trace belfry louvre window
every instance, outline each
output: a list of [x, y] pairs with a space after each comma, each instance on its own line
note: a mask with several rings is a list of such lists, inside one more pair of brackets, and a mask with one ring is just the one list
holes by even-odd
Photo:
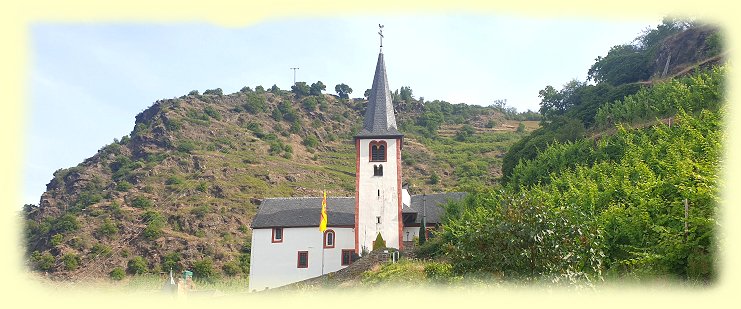
[[384, 141], [373, 141], [369, 143], [370, 149], [370, 161], [375, 162], [385, 162], [386, 160], [386, 142]]

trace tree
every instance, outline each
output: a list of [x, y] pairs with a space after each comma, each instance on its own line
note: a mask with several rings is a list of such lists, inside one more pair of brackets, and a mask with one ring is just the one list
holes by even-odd
[[408, 86], [402, 86], [399, 91], [399, 96], [400, 100], [407, 102], [411, 102], [414, 98], [413, 97], [412, 89]]
[[223, 95], [223, 92], [221, 88], [217, 88], [215, 89], [211, 89], [205, 90], [203, 94], [206, 95], [216, 95], [220, 96]]
[[373, 243], [373, 251], [377, 251], [375, 250], [380, 249], [386, 248], [386, 243], [379, 231], [374, 242]]
[[296, 96], [300, 97], [309, 95], [311, 90], [309, 86], [304, 82], [296, 82], [292, 87], [291, 85], [291, 90]]
[[371, 89], [366, 89], [364, 93], [364, 97], [367, 98], [369, 97], [371, 93]]
[[280, 92], [280, 88], [275, 84], [270, 88], [269, 92], [273, 93], [274, 94], [278, 94]]
[[349, 99], [349, 95], [353, 90], [347, 85], [343, 83], [341, 84], [337, 84], [335, 87], [335, 91], [341, 99]]
[[141, 256], [137, 256], [128, 261], [127, 267], [127, 271], [132, 274], [137, 275], [146, 273], [148, 269], [147, 265], [147, 261], [142, 257]]
[[322, 94], [322, 91], [326, 90], [326, 86], [320, 81], [316, 81], [318, 82], [311, 84], [310, 89], [310, 95], [318, 96]]

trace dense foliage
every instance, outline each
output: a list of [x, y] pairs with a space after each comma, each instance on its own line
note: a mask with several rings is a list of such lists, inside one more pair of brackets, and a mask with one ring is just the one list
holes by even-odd
[[[716, 227], [716, 209], [719, 198], [718, 185], [722, 151], [722, 83], [714, 78], [722, 79], [722, 68], [710, 72], [646, 89], [635, 95], [626, 97], [625, 101], [631, 102], [649, 98], [678, 108], [673, 125], [659, 123], [643, 130], [620, 126], [616, 133], [598, 140], [578, 139], [572, 142], [557, 143], [537, 152], [535, 159], [522, 161], [514, 168], [507, 186], [475, 195], [465, 202], [449, 207], [444, 236], [448, 242], [441, 246], [457, 272], [485, 271], [498, 273], [502, 276], [528, 279], [544, 277], [578, 279], [599, 278], [603, 273], [641, 277], [645, 275], [706, 281], [714, 279], [716, 264], [714, 234]], [[685, 215], [685, 201], [689, 210]]]

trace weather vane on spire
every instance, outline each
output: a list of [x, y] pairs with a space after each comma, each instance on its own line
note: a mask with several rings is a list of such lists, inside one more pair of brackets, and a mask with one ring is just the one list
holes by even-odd
[[381, 51], [383, 46], [382, 42], [383, 38], [384, 37], [382, 33], [384, 25], [379, 24], [379, 31], [378, 33], [380, 37], [380, 45]]

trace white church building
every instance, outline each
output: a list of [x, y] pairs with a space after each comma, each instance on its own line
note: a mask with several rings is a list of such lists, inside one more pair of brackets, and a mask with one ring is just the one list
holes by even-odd
[[249, 291], [258, 291], [281, 286], [337, 271], [351, 264], [353, 255], [371, 251], [376, 237], [380, 233], [387, 247], [401, 249], [418, 235], [423, 214], [428, 228], [438, 226], [443, 210], [443, 205], [449, 201], [462, 199], [466, 193], [449, 193], [425, 195], [410, 195], [402, 186], [401, 154], [404, 135], [398, 131], [387, 79], [383, 53], [380, 51], [364, 118], [363, 129], [355, 136], [356, 160], [356, 186], [355, 197], [327, 197], [326, 209], [328, 221], [327, 230], [323, 234], [319, 229], [322, 197], [267, 198], [258, 207], [257, 213], [252, 222], [252, 238]]

